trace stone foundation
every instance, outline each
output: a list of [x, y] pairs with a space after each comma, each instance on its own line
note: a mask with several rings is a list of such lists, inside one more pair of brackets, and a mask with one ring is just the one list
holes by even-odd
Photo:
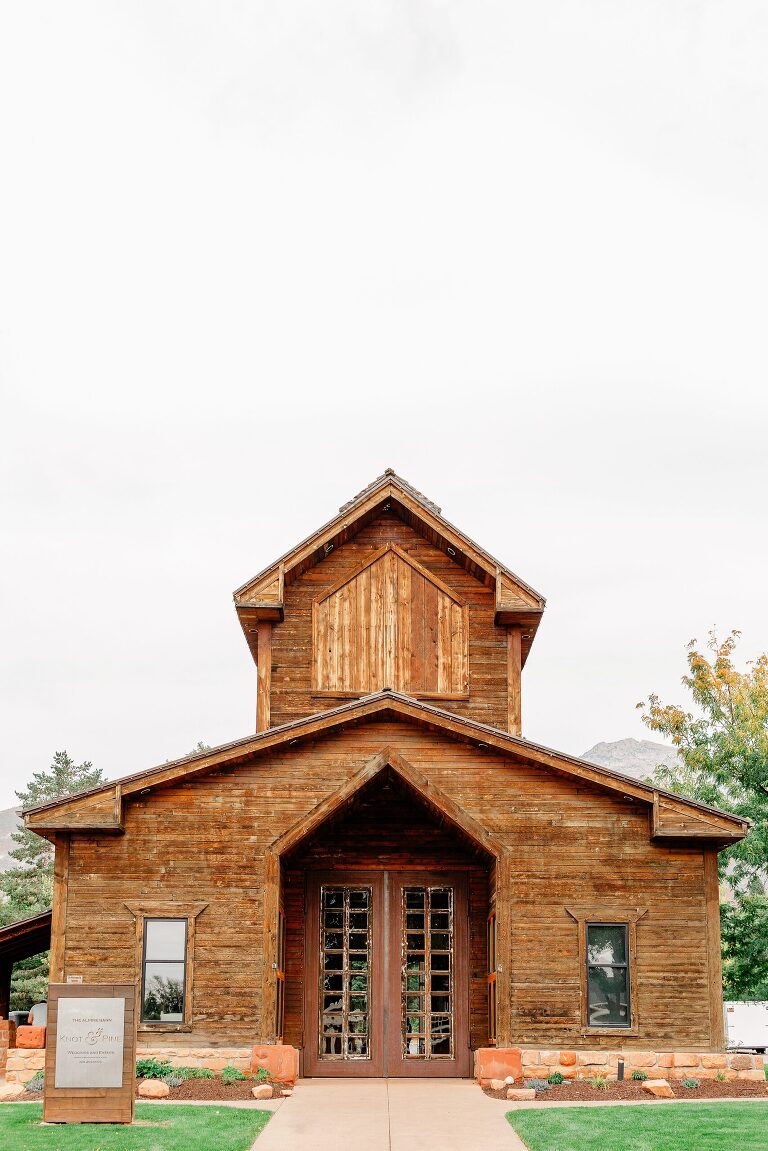
[[[618, 1060], [624, 1059], [625, 1078], [629, 1079], [634, 1070], [643, 1070], [649, 1078], [682, 1079], [691, 1077], [701, 1079], [716, 1079], [719, 1072], [727, 1080], [765, 1081], [764, 1056], [737, 1053], [687, 1052], [663, 1052], [644, 1049], [606, 1051], [511, 1048], [498, 1051], [497, 1058], [506, 1052], [520, 1054], [523, 1078], [545, 1078], [557, 1070], [566, 1080], [599, 1077], [616, 1080]], [[487, 1085], [477, 1063], [476, 1076], [482, 1085]]]
[[15, 1046], [16, 1025], [12, 1021], [5, 1019], [0, 1019], [0, 1077], [2, 1077], [5, 1071], [8, 1049]]
[[[244, 1071], [251, 1071], [253, 1047], [219, 1047], [215, 1048], [201, 1047], [150, 1047], [139, 1045], [137, 1049], [137, 1059], [149, 1057], [168, 1060], [172, 1066], [204, 1067], [219, 1073], [225, 1066], [232, 1066]], [[6, 1070], [6, 1081], [26, 1083], [34, 1077], [35, 1072], [45, 1068], [45, 1050], [13, 1048], [8, 1051]]]

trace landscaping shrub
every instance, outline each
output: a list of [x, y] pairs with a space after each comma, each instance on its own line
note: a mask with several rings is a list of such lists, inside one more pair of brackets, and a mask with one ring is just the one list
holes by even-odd
[[44, 1071], [38, 1071], [30, 1081], [26, 1085], [26, 1090], [33, 1092], [41, 1092], [44, 1087]]
[[183, 1080], [194, 1079], [211, 1079], [215, 1078], [214, 1072], [207, 1068], [187, 1067], [183, 1066], [181, 1067], [174, 1067], [171, 1072], [174, 1076]]
[[533, 1089], [536, 1091], [546, 1091], [550, 1089], [550, 1085], [548, 1081], [544, 1079], [537, 1079], [532, 1079], [524, 1080], [524, 1085], [526, 1088]]
[[633, 1081], [643, 1082], [649, 1078], [646, 1072], [642, 1070], [633, 1070], [631, 1077]]
[[547, 1077], [547, 1082], [551, 1085], [559, 1085], [564, 1082], [564, 1078], [563, 1074], [556, 1070]]
[[230, 1085], [245, 1080], [246, 1076], [241, 1070], [231, 1066], [226, 1066], [221, 1073], [221, 1080], [226, 1085]]
[[588, 1080], [590, 1087], [596, 1090], [607, 1090], [608, 1086], [608, 1082], [606, 1078], [601, 1076], [591, 1078]]
[[157, 1059], [153, 1057], [145, 1057], [137, 1060], [136, 1065], [136, 1077], [142, 1079], [161, 1079], [169, 1073], [170, 1063], [169, 1059]]
[[181, 1077], [173, 1073], [163, 1076], [162, 1081], [167, 1084], [171, 1088], [176, 1088], [182, 1085], [184, 1081]]
[[686, 1088], [690, 1090], [697, 1089], [700, 1085], [700, 1081], [692, 1076], [691, 1078], [687, 1078], [682, 1081], [682, 1085]]
[[727, 1077], [723, 1070], [719, 1070], [716, 1072], [715, 1079], [719, 1082], [725, 1082]]
[[271, 1080], [272, 1078], [271, 1072], [266, 1068], [259, 1068], [256, 1072], [254, 1077], [258, 1083], [265, 1083]]

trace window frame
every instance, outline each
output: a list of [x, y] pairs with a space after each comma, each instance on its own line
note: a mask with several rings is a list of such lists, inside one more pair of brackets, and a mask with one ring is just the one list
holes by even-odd
[[[135, 1009], [137, 1022], [137, 1032], [146, 1034], [162, 1032], [173, 1033], [192, 1032], [194, 977], [194, 946], [197, 917], [210, 905], [206, 902], [185, 902], [173, 900], [155, 901], [133, 901], [123, 904], [135, 919], [134, 979], [136, 987]], [[145, 953], [146, 923], [153, 920], [185, 920], [185, 938], [183, 1019], [179, 1022], [159, 1021], [148, 1021], [143, 1019], [143, 1003], [145, 972]]]
[[[143, 931], [141, 969], [140, 1012], [138, 1019], [140, 1025], [153, 1026], [171, 1021], [161, 1019], [155, 1020], [145, 1018], [143, 1014], [146, 995], [146, 971], [148, 963], [163, 964], [182, 964], [183, 970], [182, 1020], [173, 1022], [186, 1022], [187, 978], [189, 919], [185, 916], [157, 916], [145, 915], [143, 919]], [[166, 960], [146, 959], [148, 926], [153, 923], [170, 923], [182, 923], [184, 927], [183, 955], [181, 959]]]
[[[629, 907], [625, 905], [593, 905], [589, 906], [565, 906], [566, 913], [576, 922], [578, 935], [578, 957], [580, 976], [580, 1014], [581, 1032], [585, 1037], [600, 1035], [638, 1035], [639, 1025], [637, 1002], [637, 925], [647, 912], [647, 907]], [[591, 1025], [589, 1019], [589, 1003], [588, 970], [590, 966], [601, 966], [589, 963], [587, 951], [587, 926], [622, 927], [626, 928], [628, 996], [629, 1019], [627, 1024]]]
[[[586, 1011], [589, 1029], [596, 1027], [609, 1028], [613, 1031], [625, 1029], [632, 1026], [632, 995], [633, 981], [631, 972], [630, 955], [629, 924], [625, 922], [610, 922], [587, 920], [585, 926], [586, 989], [587, 993]], [[589, 989], [589, 980], [590, 972], [594, 969], [602, 967], [624, 971], [626, 983], [625, 989], [627, 1008], [629, 1015], [629, 1022], [594, 1024], [590, 1023], [591, 1015], [591, 1005]], [[589, 962], [589, 933], [591, 928], [599, 928], [622, 929], [624, 934], [624, 945], [626, 958], [625, 962], [602, 963], [598, 964]]]

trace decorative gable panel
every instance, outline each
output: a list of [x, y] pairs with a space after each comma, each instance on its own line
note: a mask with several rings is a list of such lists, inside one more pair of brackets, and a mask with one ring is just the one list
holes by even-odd
[[369, 693], [387, 687], [414, 696], [443, 697], [467, 697], [469, 688], [468, 647], [468, 608], [456, 594], [399, 547], [389, 543], [313, 604], [313, 691], [347, 694]]

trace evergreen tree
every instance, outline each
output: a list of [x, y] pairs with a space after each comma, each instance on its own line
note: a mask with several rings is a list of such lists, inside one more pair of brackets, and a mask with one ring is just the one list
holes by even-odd
[[[12, 837], [17, 846], [9, 853], [17, 865], [0, 874], [0, 924], [6, 924], [37, 914], [50, 908], [52, 904], [54, 845], [20, 825]], [[65, 751], [56, 752], [48, 769], [35, 773], [25, 790], [15, 792], [23, 808], [63, 798], [106, 782], [102, 772], [89, 762], [76, 765]], [[14, 964], [11, 994], [12, 1009], [23, 1010], [47, 994], [48, 972], [48, 952]]]

